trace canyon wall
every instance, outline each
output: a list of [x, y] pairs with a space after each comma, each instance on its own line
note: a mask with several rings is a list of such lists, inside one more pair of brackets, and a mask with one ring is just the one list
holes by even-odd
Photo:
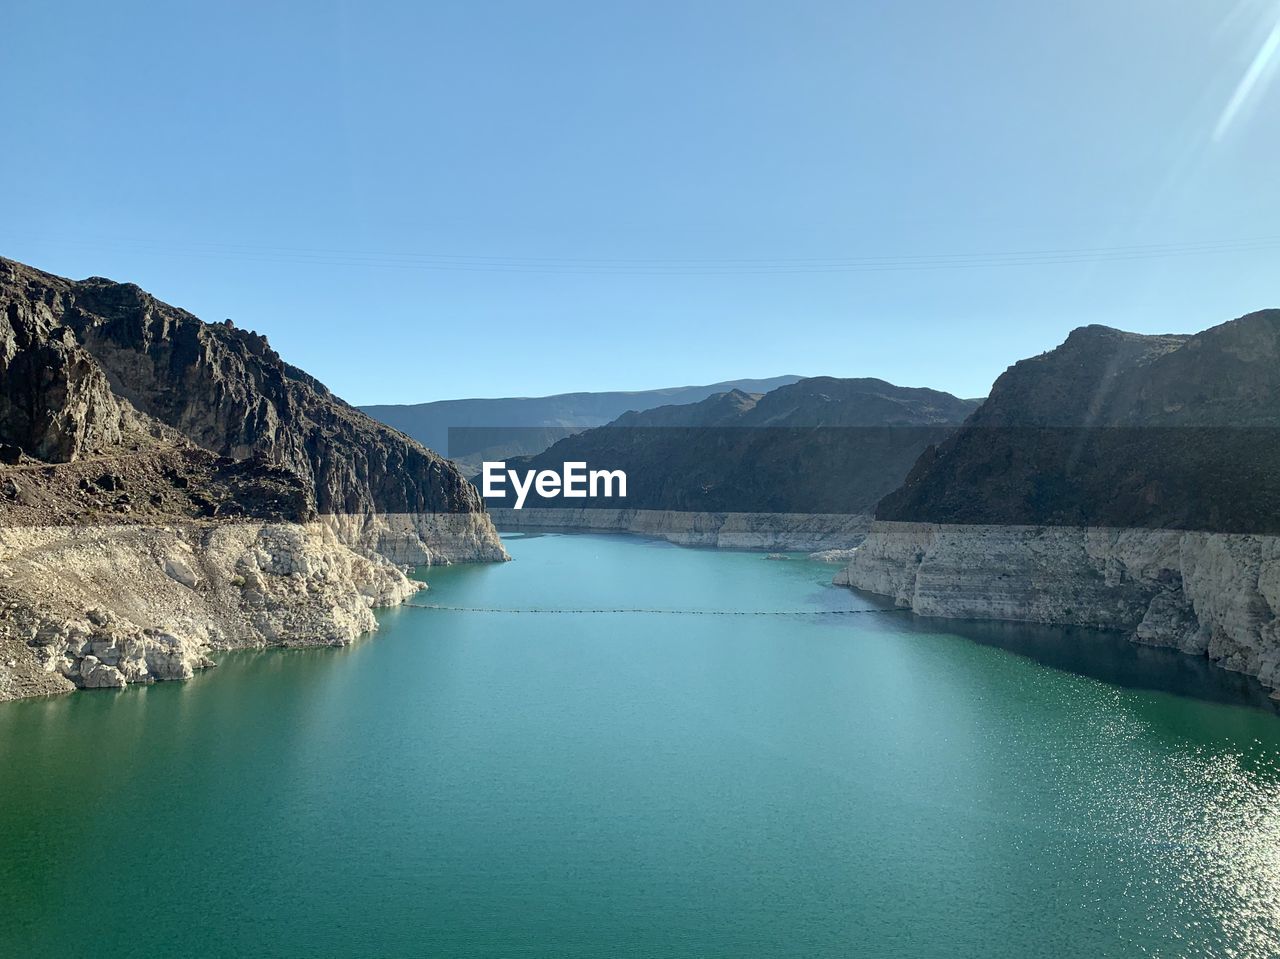
[[386, 559], [350, 550], [323, 522], [306, 523], [184, 523], [166, 527], [129, 524], [0, 528], [0, 700], [87, 687], [120, 687], [126, 684], [190, 678], [195, 670], [213, 665], [213, 650], [260, 646], [345, 645], [377, 626], [370, 609], [400, 603], [423, 587]]
[[[35, 459], [61, 463], [103, 453], [126, 454], [136, 446], [183, 441], [232, 460], [253, 460], [292, 472], [310, 491], [315, 512], [352, 546], [376, 549], [383, 543], [416, 562], [504, 560], [505, 552], [484, 515], [483, 500], [452, 463], [342, 401], [312, 376], [284, 362], [263, 336], [237, 328], [229, 321], [212, 325], [133, 286], [97, 277], [73, 282], [0, 257], [0, 441], [13, 444]], [[464, 516], [465, 520], [436, 520], [441, 516]]]
[[1090, 626], [1122, 631], [1134, 641], [1205, 656], [1223, 667], [1252, 675], [1274, 690], [1280, 684], [1280, 537], [1176, 530], [877, 522], [847, 568], [838, 573], [835, 582], [889, 597], [920, 615], [970, 619], [990, 619]]
[[0, 699], [186, 677], [212, 662], [211, 651], [239, 646], [342, 644], [377, 626], [371, 608], [400, 602], [420, 589], [397, 565], [506, 560], [506, 553], [477, 493], [452, 463], [346, 404], [309, 375], [283, 362], [263, 337], [226, 323], [209, 325], [133, 286], [96, 278], [73, 282], [0, 258]]
[[921, 615], [1092, 626], [1121, 631], [1136, 642], [1177, 648], [1280, 688], [1280, 327], [1280, 310], [1253, 313], [1194, 335], [1145, 336], [1094, 326], [1077, 330], [1057, 349], [1016, 364], [999, 377], [989, 397], [955, 434], [923, 453], [900, 488], [879, 501], [872, 530], [836, 582], [890, 597]]

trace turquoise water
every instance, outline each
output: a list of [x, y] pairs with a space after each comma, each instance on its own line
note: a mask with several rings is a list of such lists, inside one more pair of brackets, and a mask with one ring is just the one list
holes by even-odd
[[[1234, 680], [1216, 686], [1180, 657], [1147, 657], [1095, 636], [1091, 661], [1116, 682], [1048, 666], [1072, 661], [1060, 635], [993, 629], [964, 636], [895, 612], [829, 617], [522, 615], [399, 609], [382, 613], [383, 632], [347, 649], [233, 654], [191, 682], [0, 705], [0, 956], [206, 956], [783, 957], [1273, 956], [1280, 953], [1280, 719], [1263, 709], [1143, 688], [1165, 685], [1231, 701]], [[681, 549], [636, 538], [550, 535], [509, 539], [513, 564], [431, 570], [427, 601], [480, 606], [816, 609], [870, 607], [870, 601], [828, 586], [831, 567], [746, 554]]]

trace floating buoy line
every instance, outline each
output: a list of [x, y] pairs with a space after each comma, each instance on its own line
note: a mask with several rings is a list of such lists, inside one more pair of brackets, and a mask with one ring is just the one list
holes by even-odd
[[893, 612], [910, 612], [904, 608], [880, 609], [814, 610], [711, 610], [689, 609], [633, 608], [556, 608], [524, 607], [520, 608], [500, 607], [459, 606], [438, 604], [406, 603], [401, 605], [415, 608], [453, 612], [482, 613], [565, 615], [594, 614], [638, 614], [688, 616], [797, 616], [836, 616]]

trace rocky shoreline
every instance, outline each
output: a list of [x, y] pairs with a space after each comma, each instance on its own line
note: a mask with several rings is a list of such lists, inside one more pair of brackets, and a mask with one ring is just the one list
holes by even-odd
[[213, 651], [245, 647], [344, 645], [377, 628], [371, 609], [400, 603], [424, 587], [382, 556], [361, 554], [341, 543], [325, 523], [245, 523], [215, 524], [55, 526], [0, 529], [0, 701], [72, 690], [190, 678], [196, 670], [211, 666]]
[[770, 551], [815, 551], [846, 548], [859, 544], [871, 526], [871, 516], [864, 514], [691, 512], [666, 510], [571, 508], [549, 508], [516, 509], [490, 508], [489, 513], [498, 529], [521, 531], [563, 529], [633, 533], [663, 539], [676, 545]]
[[1095, 627], [1117, 631], [1137, 643], [1177, 649], [1280, 689], [1280, 433], [1280, 310], [1256, 311], [1194, 334], [1137, 334], [1095, 325], [1074, 329], [1060, 346], [1012, 365], [958, 432], [922, 454], [901, 487], [876, 504], [874, 526], [839, 582], [888, 597], [922, 615]]
[[341, 645], [377, 627], [371, 609], [401, 602], [420, 588], [400, 566], [507, 559], [478, 493], [451, 462], [348, 405], [307, 373], [285, 362], [263, 336], [226, 322], [210, 325], [136, 287], [96, 277], [74, 282], [0, 257], [0, 699], [189, 677], [209, 664], [212, 650], [265, 645]]
[[1203, 656], [1219, 666], [1251, 676], [1275, 691], [1280, 685], [1280, 537], [1158, 529], [942, 524], [877, 521], [849, 565], [838, 573], [834, 583], [885, 596], [923, 616], [1089, 626], [1119, 631], [1135, 642]]
[[501, 562], [509, 558], [497, 535], [488, 512], [440, 513], [373, 512], [358, 514], [322, 514], [317, 518], [335, 533], [339, 540], [365, 554], [375, 554], [400, 566], [443, 565], [455, 563]]

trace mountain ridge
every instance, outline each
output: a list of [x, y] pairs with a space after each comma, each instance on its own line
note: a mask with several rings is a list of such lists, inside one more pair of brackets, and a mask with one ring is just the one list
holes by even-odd
[[367, 404], [360, 407], [364, 412], [433, 448], [445, 450], [456, 457], [457, 451], [448, 449], [449, 429], [505, 429], [556, 428], [561, 432], [549, 434], [552, 442], [570, 429], [604, 425], [628, 411], [640, 411], [663, 405], [679, 405], [698, 401], [735, 387], [748, 392], [763, 392], [803, 378], [792, 374], [761, 379], [743, 378], [706, 385], [683, 386], [634, 391], [572, 392], [536, 397], [508, 397], [441, 400], [417, 404]]
[[[729, 390], [696, 403], [623, 414], [611, 423], [562, 439], [541, 454], [509, 460], [509, 469], [558, 469], [564, 461], [584, 461], [592, 468], [623, 469], [630, 482], [627, 502], [580, 501], [577, 506], [671, 511], [851, 514], [869, 512], [879, 498], [899, 484], [922, 449], [956, 429], [976, 404], [935, 390], [898, 387], [879, 379], [816, 377], [784, 385], [763, 395]], [[531, 497], [525, 509], [547, 505]]]

